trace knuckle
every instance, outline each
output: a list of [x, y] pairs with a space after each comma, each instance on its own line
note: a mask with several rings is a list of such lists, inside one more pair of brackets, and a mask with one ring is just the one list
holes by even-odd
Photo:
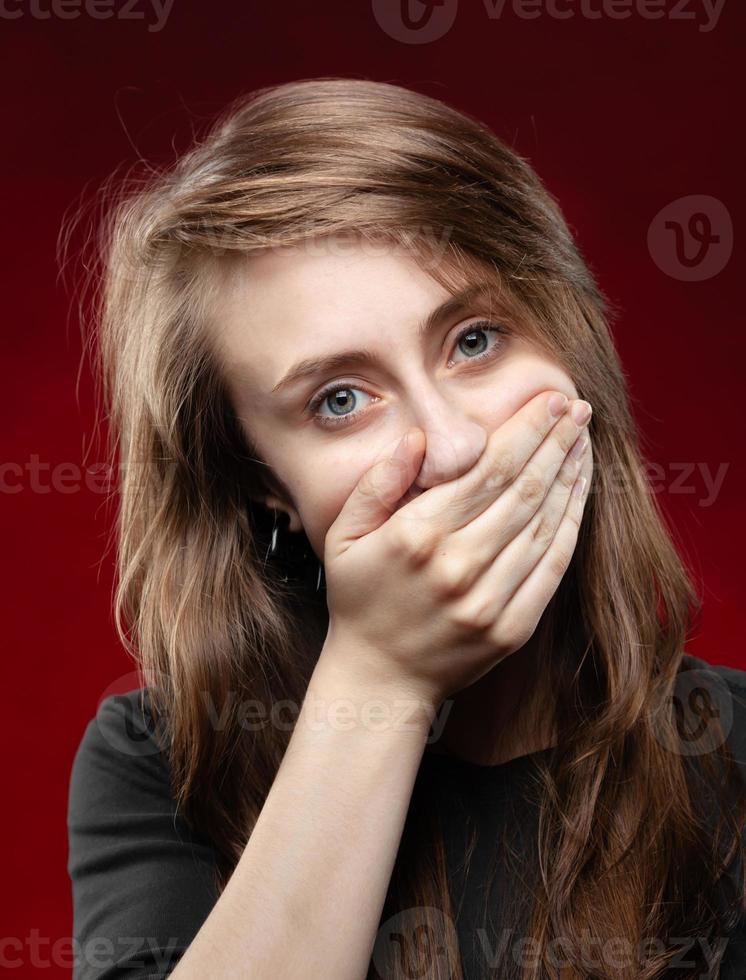
[[388, 521], [392, 526], [390, 530], [390, 547], [394, 555], [405, 560], [414, 567], [419, 567], [430, 560], [436, 543], [421, 522], [407, 521], [399, 521]]
[[531, 637], [534, 631], [534, 627], [523, 618], [507, 617], [505, 615], [500, 619], [499, 632], [499, 644], [508, 651], [513, 652], [526, 644]]
[[438, 597], [447, 599], [461, 596], [466, 592], [470, 584], [468, 566], [464, 561], [453, 557], [447, 557], [443, 555], [433, 572], [433, 589]]
[[555, 577], [560, 578], [565, 574], [570, 564], [572, 557], [572, 552], [564, 548], [558, 547], [551, 552], [549, 559], [549, 564], [550, 570]]
[[485, 480], [485, 485], [488, 490], [500, 490], [507, 486], [514, 478], [517, 466], [514, 453], [507, 449], [502, 449], [490, 461], [490, 470]]
[[524, 475], [517, 481], [516, 487], [518, 496], [520, 503], [534, 510], [540, 504], [544, 497], [546, 490], [544, 479], [533, 469], [526, 470]]
[[557, 481], [565, 490], [570, 491], [572, 488], [577, 478], [578, 474], [571, 462], [570, 464], [561, 468], [557, 476]]
[[554, 538], [555, 532], [555, 527], [543, 511], [539, 511], [530, 522], [531, 538], [532, 543], [538, 545], [546, 550]]
[[493, 624], [494, 618], [494, 613], [488, 601], [471, 598], [469, 601], [465, 601], [457, 605], [450, 613], [452, 623], [461, 633], [470, 634], [483, 632]]

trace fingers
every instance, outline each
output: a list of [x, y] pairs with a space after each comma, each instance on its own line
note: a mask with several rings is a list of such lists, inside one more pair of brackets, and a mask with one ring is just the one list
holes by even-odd
[[[592, 452], [589, 445], [585, 451], [580, 473], [571, 492], [554, 537], [535, 566], [518, 586], [500, 613], [500, 636], [512, 628], [520, 634], [521, 630], [529, 629], [525, 642], [533, 632], [543, 612], [557, 589], [569, 566], [575, 550], [589, 492], [592, 474]], [[583, 477], [586, 481], [582, 493], [578, 493]]]
[[550, 409], [550, 403], [555, 396], [563, 394], [549, 389], [538, 394], [493, 432], [478, 462], [460, 478], [437, 485], [406, 504], [393, 516], [402, 520], [434, 520], [441, 534], [457, 530], [470, 522], [495, 500], [513, 481], [558, 422], [558, 418]]
[[333, 547], [337, 554], [345, 551], [353, 541], [372, 532], [388, 520], [402, 494], [402, 485], [407, 486], [411, 484], [420, 468], [424, 447], [422, 429], [410, 429], [395, 446], [389, 446], [376, 463], [363, 473], [356, 486], [348, 497], [327, 536], [327, 547]]
[[[500, 616], [502, 611], [551, 546], [567, 510], [576, 481], [586, 463], [590, 450], [587, 443], [583, 448], [581, 435], [572, 449], [584, 448], [581, 456], [567, 453], [545, 498], [530, 520], [501, 548], [496, 551], [493, 541], [486, 536], [481, 545], [481, 558], [475, 558], [470, 562], [460, 561], [457, 555], [463, 554], [461, 542], [457, 551], [450, 555], [452, 569], [445, 579], [455, 587], [456, 594], [464, 594], [463, 606], [478, 610], [477, 619], [484, 615], [486, 623]], [[463, 579], [458, 581], [459, 569], [463, 569]]]
[[[478, 533], [492, 536], [509, 526], [508, 535], [503, 537], [503, 546], [533, 516], [543, 500], [579, 433], [584, 430], [590, 417], [580, 417], [576, 413], [579, 408], [590, 407], [586, 401], [574, 400], [568, 403], [566, 411], [547, 430], [543, 439], [538, 438], [536, 424], [525, 424], [512, 435], [513, 448], [507, 450], [507, 464], [499, 444], [496, 456], [490, 444], [485, 452], [487, 471], [478, 489], [464, 505], [469, 515], [476, 513], [478, 518], [488, 510], [490, 517], [480, 526]], [[476, 519], [470, 515], [468, 521], [462, 521], [460, 527], [473, 524]]]
[[[477, 517], [453, 536], [453, 553], [469, 554], [476, 578], [497, 556], [531, 521], [541, 523], [551, 516], [543, 506], [547, 494], [551, 492], [559, 475], [566, 483], [567, 495], [580, 468], [581, 461], [568, 453], [579, 450], [583, 438], [588, 439], [587, 423], [579, 425], [569, 413], [561, 418], [515, 479], [494, 502]], [[540, 525], [537, 530], [538, 537], [543, 535]]]

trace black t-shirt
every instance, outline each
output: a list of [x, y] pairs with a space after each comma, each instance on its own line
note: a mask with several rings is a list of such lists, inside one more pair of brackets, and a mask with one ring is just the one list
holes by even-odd
[[[72, 766], [68, 806], [68, 872], [72, 882], [75, 950], [74, 980], [114, 980], [118, 978], [162, 978], [169, 975], [219, 898], [211, 875], [216, 855], [208, 839], [190, 831], [177, 811], [171, 791], [167, 761], [154, 738], [146, 688], [105, 698], [85, 729]], [[536, 842], [535, 808], [528, 802], [536, 760], [553, 750], [547, 749], [492, 766], [483, 766], [425, 749], [418, 777], [442, 782], [442, 793], [438, 793], [455, 913], [455, 922], [466, 980], [482, 974], [506, 943], [501, 901], [513, 901], [521, 890], [520, 851]], [[681, 670], [704, 672], [746, 785], [746, 672], [686, 656]], [[742, 920], [728, 938], [720, 974], [721, 980], [746, 979], [746, 921]], [[518, 852], [518, 862], [495, 847], [496, 828], [508, 825], [518, 830], [511, 844]], [[470, 839], [466, 827], [479, 829], [466, 874], [464, 856]], [[486, 880], [495, 882], [489, 894], [489, 922], [483, 920]], [[687, 949], [682, 944], [680, 959], [685, 966]]]

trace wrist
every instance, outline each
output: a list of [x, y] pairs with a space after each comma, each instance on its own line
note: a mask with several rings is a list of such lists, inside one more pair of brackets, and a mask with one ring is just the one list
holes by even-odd
[[402, 678], [380, 675], [374, 676], [351, 657], [334, 646], [324, 645], [310, 680], [306, 698], [316, 715], [326, 719], [330, 725], [364, 729], [373, 732], [409, 733], [417, 738], [425, 738], [437, 713], [439, 701], [430, 691]]

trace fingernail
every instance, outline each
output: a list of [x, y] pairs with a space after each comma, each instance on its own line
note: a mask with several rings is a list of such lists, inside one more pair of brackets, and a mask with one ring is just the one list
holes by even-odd
[[578, 401], [573, 406], [571, 413], [574, 421], [579, 425], [585, 424], [591, 416], [592, 412], [590, 404], [586, 401]]

